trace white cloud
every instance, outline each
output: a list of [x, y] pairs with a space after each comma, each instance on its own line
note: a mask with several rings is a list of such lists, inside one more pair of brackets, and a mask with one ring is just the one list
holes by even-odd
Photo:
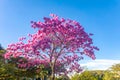
[[105, 70], [109, 68], [110, 67], [115, 64], [120, 63], [120, 60], [116, 60], [102, 59], [97, 59], [95, 60], [86, 60], [83, 64], [82, 62], [81, 66], [85, 66], [90, 70]]

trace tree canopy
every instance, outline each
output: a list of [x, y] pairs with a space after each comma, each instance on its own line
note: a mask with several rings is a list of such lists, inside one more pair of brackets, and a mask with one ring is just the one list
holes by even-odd
[[7, 52], [5, 55], [5, 58], [9, 60], [12, 58], [24, 57], [25, 60], [26, 58], [26, 62], [22, 59], [18, 60], [17, 64], [19, 68], [28, 68], [35, 67], [40, 65], [44, 65], [45, 68], [50, 67], [51, 71], [51, 80], [54, 80], [55, 74], [67, 74], [70, 72], [76, 71], [77, 72], [81, 72], [82, 70], [79, 63], [80, 60], [83, 59], [83, 55], [86, 55], [93, 59], [95, 59], [95, 55], [94, 52], [95, 50], [99, 50], [95, 45], [94, 47], [93, 42], [91, 37], [93, 34], [85, 32], [83, 27], [80, 24], [80, 23], [73, 20], [61, 18], [60, 19], [57, 15], [51, 14], [51, 18], [45, 17], [44, 18], [44, 22], [40, 22], [40, 21], [37, 22], [31, 21], [32, 25], [32, 28], [37, 28], [37, 32], [36, 32], [33, 34], [29, 34], [29, 36], [27, 37], [22, 37], [19, 42], [8, 45]]

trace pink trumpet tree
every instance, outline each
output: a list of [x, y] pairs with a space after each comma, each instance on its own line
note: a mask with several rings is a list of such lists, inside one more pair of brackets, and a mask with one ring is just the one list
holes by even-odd
[[91, 38], [92, 34], [90, 32], [89, 34], [85, 32], [83, 27], [80, 24], [80, 23], [69, 19], [59, 18], [57, 15], [51, 14], [51, 18], [45, 17], [44, 18], [44, 22], [31, 22], [32, 26], [32, 28], [37, 28], [37, 32], [33, 34], [29, 34], [29, 38], [27, 39], [23, 37], [22, 37], [18, 43], [16, 43], [8, 45], [7, 51], [4, 57], [9, 60], [9, 59], [13, 57], [14, 58], [22, 57], [26, 59], [28, 62], [26, 63], [21, 60], [18, 61], [18, 66], [21, 67], [26, 68], [33, 67], [39, 65], [44, 65], [45, 67], [50, 66], [51, 72], [51, 80], [54, 80], [55, 76], [55, 74], [61, 74], [65, 73], [66, 74], [73, 71], [79, 72], [82, 70], [79, 63], [80, 60], [83, 59], [83, 54], [88, 56], [93, 59], [95, 59], [94, 51], [96, 50], [100, 50], [95, 46], [93, 46], [93, 43]]

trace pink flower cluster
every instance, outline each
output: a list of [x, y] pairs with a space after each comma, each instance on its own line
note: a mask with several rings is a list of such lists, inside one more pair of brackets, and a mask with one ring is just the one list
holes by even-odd
[[19, 67], [28, 67], [32, 66], [41, 65], [41, 64], [45, 66], [49, 65], [51, 66], [54, 62], [55, 67], [55, 71], [56, 73], [60, 72], [64, 72], [67, 73], [73, 71], [75, 71], [80, 72], [81, 70], [79, 63], [80, 60], [83, 59], [82, 55], [84, 54], [88, 56], [93, 59], [95, 59], [94, 50], [99, 50], [97, 47], [93, 46], [93, 44], [92, 40], [90, 36], [94, 34], [89, 34], [85, 32], [83, 27], [77, 22], [69, 19], [60, 18], [57, 16], [53, 14], [51, 14], [52, 18], [50, 18], [44, 17], [44, 22], [31, 22], [33, 28], [37, 28], [38, 30], [37, 32], [33, 34], [29, 34], [29, 38], [27, 41], [25, 37], [19, 39], [21, 40], [18, 43], [10, 44], [7, 49], [7, 53], [4, 55], [6, 59], [10, 59], [12, 57], [16, 58], [18, 57], [22, 57], [26, 59], [27, 59], [28, 62], [26, 63], [21, 63], [20, 62]]

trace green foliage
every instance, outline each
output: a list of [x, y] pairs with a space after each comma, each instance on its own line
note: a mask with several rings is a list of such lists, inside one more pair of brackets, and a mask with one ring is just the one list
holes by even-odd
[[[107, 72], [106, 76], [109, 76], [110, 79], [108, 80], [120, 80], [120, 63], [118, 64], [116, 64], [111, 66], [109, 71]], [[107, 80], [107, 79], [106, 78], [106, 80]]]
[[113, 74], [109, 71], [105, 71], [104, 74], [103, 80], [115, 80], [113, 78]]
[[62, 75], [63, 76], [56, 77], [56, 79], [54, 80], [70, 80], [68, 76]]
[[118, 64], [112, 65], [112, 67], [110, 67], [111, 70], [116, 71], [120, 71], [120, 63]]
[[76, 74], [70, 79], [73, 80], [102, 80], [103, 76], [103, 71], [97, 70], [95, 71], [85, 71], [80, 74]]
[[36, 74], [37, 72], [36, 76], [41, 78], [43, 80], [50, 77], [51, 73], [51, 69], [48, 65], [48, 67], [44, 67], [44, 65], [40, 65], [36, 67]]
[[11, 71], [13, 68], [11, 65], [5, 64], [5, 60], [3, 56], [5, 52], [6, 52], [4, 48], [0, 45], [0, 80], [13, 80], [14, 79], [13, 76], [9, 75], [11, 74]]
[[83, 72], [80, 74], [76, 74], [73, 76], [72, 76], [71, 80], [120, 80], [120, 64], [115, 64], [117, 65], [112, 65], [114, 66], [110, 67], [110, 70], [104, 70], [106, 71], [102, 70], [104, 71], [100, 70], [88, 71], [87, 70]]
[[91, 71], [85, 71], [80, 75], [79, 80], [98, 80], [99, 78], [99, 74], [98, 76], [97, 72]]
[[80, 76], [80, 75], [76, 73], [76, 74], [71, 77], [71, 80], [79, 80]]

